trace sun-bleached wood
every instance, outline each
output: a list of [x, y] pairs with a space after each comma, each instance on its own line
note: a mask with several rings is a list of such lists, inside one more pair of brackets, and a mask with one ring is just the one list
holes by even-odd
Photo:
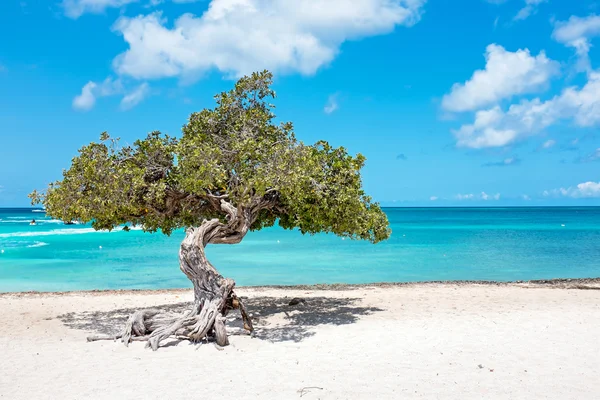
[[[207, 220], [200, 227], [187, 229], [185, 237], [181, 244], [179, 254], [180, 268], [193, 284], [194, 298], [192, 308], [181, 316], [174, 316], [157, 309], [140, 310], [131, 315], [120, 335], [111, 338], [120, 339], [126, 345], [139, 338], [145, 338], [147, 347], [157, 350], [160, 346], [161, 342], [171, 337], [198, 342], [213, 335], [218, 346], [225, 346], [229, 344], [225, 324], [225, 317], [231, 309], [240, 309], [244, 326], [249, 332], [253, 332], [253, 325], [242, 301], [233, 291], [235, 283], [232, 279], [224, 278], [206, 257], [205, 248], [207, 244], [231, 244], [238, 243], [243, 239], [255, 217], [253, 210], [236, 208], [223, 199], [219, 199], [221, 209], [227, 213], [227, 223], [222, 222], [218, 219]], [[88, 340], [106, 340], [112, 337], [96, 337], [89, 337]]]

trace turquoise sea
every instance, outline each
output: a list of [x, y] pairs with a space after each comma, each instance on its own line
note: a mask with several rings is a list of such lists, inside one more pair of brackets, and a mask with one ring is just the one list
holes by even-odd
[[[393, 232], [389, 241], [375, 245], [343, 239], [330, 235], [303, 236], [298, 231], [285, 231], [276, 227], [248, 234], [240, 245], [209, 245], [207, 252], [212, 262], [224, 275], [235, 279], [238, 285], [281, 285], [327, 283], [363, 283], [387, 281], [476, 280], [495, 280], [499, 281], [562, 278], [600, 277], [600, 207], [571, 208], [567, 207], [547, 208], [386, 208]], [[148, 289], [190, 287], [189, 281], [178, 269], [178, 248], [184, 232], [177, 232], [170, 237], [138, 231], [95, 232], [91, 227], [83, 225], [65, 225], [60, 221], [49, 218], [41, 210], [21, 209], [0, 209], [0, 291], [54, 291], [143, 288]], [[32, 218], [38, 222], [34, 227], [29, 224]]]

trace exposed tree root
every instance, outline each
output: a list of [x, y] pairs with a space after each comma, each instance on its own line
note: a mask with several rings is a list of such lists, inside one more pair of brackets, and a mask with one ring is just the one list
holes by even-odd
[[[146, 341], [146, 347], [156, 350], [165, 339], [173, 338], [198, 343], [213, 336], [218, 349], [221, 349], [229, 344], [225, 323], [226, 319], [224, 314], [217, 307], [218, 301], [214, 300], [211, 302], [205, 299], [204, 303], [199, 306], [195, 305], [191, 310], [179, 316], [156, 309], [139, 310], [132, 314], [127, 321], [121, 333], [117, 335], [95, 335], [87, 337], [88, 342], [107, 340], [115, 341], [120, 339], [127, 347], [132, 341]], [[227, 298], [225, 304], [226, 314], [228, 310], [237, 308], [241, 311], [244, 327], [249, 333], [253, 331], [252, 323], [241, 300], [231, 292], [231, 296]]]
[[[229, 345], [225, 323], [228, 312], [233, 309], [239, 309], [242, 317], [244, 329], [252, 333], [253, 325], [242, 300], [233, 291], [235, 284], [233, 280], [222, 277], [207, 259], [204, 250], [206, 243], [240, 241], [248, 227], [243, 225], [241, 234], [228, 232], [223, 237], [223, 224], [218, 220], [205, 221], [201, 227], [188, 229], [180, 248], [180, 268], [193, 283], [194, 291], [194, 300], [193, 307], [181, 316], [155, 309], [149, 309], [137, 311], [129, 317], [121, 333], [115, 336], [88, 336], [88, 341], [120, 339], [126, 346], [133, 341], [146, 341], [146, 347], [157, 350], [162, 342], [169, 338], [185, 339], [197, 343], [209, 337], [213, 337], [218, 348]], [[229, 226], [236, 221], [237, 210], [226, 208], [231, 213]]]

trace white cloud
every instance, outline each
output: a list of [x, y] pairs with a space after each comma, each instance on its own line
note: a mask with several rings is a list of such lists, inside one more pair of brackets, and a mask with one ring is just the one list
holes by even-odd
[[324, 108], [324, 112], [327, 114], [330, 114], [336, 111], [339, 107], [338, 100], [337, 101], [338, 94], [334, 94], [329, 96], [327, 103]]
[[547, 0], [525, 0], [525, 7], [519, 10], [519, 11], [512, 20], [524, 20], [537, 11], [537, 6], [542, 3], [546, 1]]
[[83, 111], [87, 111], [94, 107], [97, 98], [114, 95], [122, 92], [123, 90], [122, 84], [120, 80], [114, 80], [110, 78], [106, 78], [103, 82], [99, 83], [91, 81], [84, 85], [82, 89], [81, 94], [75, 97], [72, 104], [73, 108]]
[[600, 182], [587, 181], [587, 182], [581, 183], [574, 187], [562, 188], [545, 191], [543, 193], [544, 196], [549, 197], [560, 197], [583, 198], [600, 198]]
[[73, 101], [72, 105], [75, 109], [82, 110], [86, 111], [91, 109], [95, 105], [96, 99], [94, 92], [97, 88], [97, 84], [91, 81], [84, 85], [80, 95], [76, 96]]
[[498, 193], [494, 195], [489, 195], [484, 192], [483, 191], [480, 195], [481, 199], [484, 200], [499, 200], [500, 198], [500, 194]]
[[75, 19], [86, 13], [96, 13], [96, 14], [104, 12], [108, 8], [119, 8], [131, 3], [137, 2], [140, 0], [63, 0], [62, 5], [67, 16]]
[[114, 30], [122, 34], [129, 46], [128, 50], [115, 58], [113, 64], [117, 73], [140, 79], [175, 77], [193, 80], [209, 70], [216, 69], [228, 75], [237, 76], [264, 69], [280, 73], [296, 72], [306, 75], [312, 74], [335, 58], [342, 43], [348, 40], [389, 33], [399, 25], [411, 26], [419, 21], [424, 0], [297, 0], [292, 2], [287, 0], [212, 0], [206, 12], [198, 17], [191, 14], [184, 14], [176, 20], [171, 28], [166, 25], [167, 21], [158, 13], [132, 18], [122, 17], [114, 25]]
[[454, 197], [458, 200], [481, 200], [485, 201], [498, 200], [500, 199], [500, 195], [499, 193], [492, 195], [485, 193], [487, 192], [482, 192], [479, 194], [458, 194]]
[[147, 97], [150, 92], [150, 89], [148, 83], [144, 82], [132, 91], [123, 97], [120, 104], [122, 110], [126, 110], [130, 109], [138, 104]]
[[556, 144], [556, 141], [551, 139], [549, 140], [548, 140], [542, 144], [542, 148], [547, 149], [551, 148], [552, 147]]
[[524, 137], [535, 134], [560, 120], [567, 119], [572, 120], [576, 126], [589, 127], [600, 124], [600, 72], [591, 72], [588, 76], [588, 81], [580, 90], [576, 87], [569, 87], [560, 94], [549, 100], [543, 102], [538, 98], [531, 100], [524, 100], [519, 103], [511, 105], [505, 112], [499, 106], [476, 112], [474, 123], [465, 125], [454, 131], [458, 147], [481, 148], [506, 146]]
[[[110, 77], [99, 83], [91, 81], [84, 85], [80, 94], [73, 99], [73, 108], [82, 111], [88, 111], [93, 108], [98, 98], [122, 94], [125, 93], [125, 89], [120, 79], [114, 80]], [[149, 85], [144, 82], [131, 91], [125, 94], [120, 103], [121, 109], [126, 110], [131, 108], [140, 103], [149, 93]]]
[[507, 51], [501, 46], [494, 44], [490, 44], [485, 51], [486, 64], [485, 69], [475, 71], [470, 79], [463, 84], [454, 84], [450, 93], [443, 97], [442, 106], [447, 111], [457, 112], [477, 110], [481, 107], [496, 103], [501, 100], [510, 98], [515, 95], [530, 93], [544, 89], [552, 77], [559, 74], [560, 67], [558, 63], [546, 57], [543, 51], [533, 57], [528, 49], [521, 49], [514, 52]]
[[434, 201], [438, 200], [438, 197], [436, 196], [431, 196], [430, 199], [430, 201]]
[[532, 198], [528, 195], [524, 194], [521, 196], [523, 200], [528, 201], [532, 200], [530, 199]]
[[455, 197], [459, 200], [469, 200], [474, 198], [474, 195], [472, 194], [459, 194]]
[[566, 21], [559, 21], [555, 23], [555, 27], [552, 36], [555, 40], [570, 47], [574, 48], [579, 58], [578, 66], [579, 70], [590, 70], [590, 63], [588, 54], [591, 47], [590, 39], [594, 37], [600, 35], [600, 16], [595, 15], [591, 15], [583, 18], [572, 16]]

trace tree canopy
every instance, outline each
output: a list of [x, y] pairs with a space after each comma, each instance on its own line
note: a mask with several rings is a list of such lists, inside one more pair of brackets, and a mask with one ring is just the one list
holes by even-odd
[[291, 123], [275, 123], [274, 105], [268, 102], [274, 98], [271, 73], [265, 71], [241, 78], [230, 91], [215, 96], [217, 107], [192, 113], [179, 139], [155, 131], [132, 145], [124, 145], [104, 132], [98, 143], [93, 142], [81, 148], [61, 180], [51, 183], [45, 192], [34, 192], [29, 195], [34, 204], [42, 203], [50, 216], [67, 221], [91, 222], [94, 229], [111, 229], [124, 224], [141, 225], [145, 231], [169, 233], [178, 228], [201, 226], [205, 221], [217, 219], [230, 230], [222, 235], [234, 235], [240, 232], [239, 225], [244, 224], [247, 232], [278, 224], [286, 229], [298, 228], [302, 233], [330, 232], [340, 236], [377, 242], [387, 239], [390, 234], [387, 218], [379, 206], [363, 191], [360, 173], [366, 159], [361, 155], [351, 156], [344, 147], [334, 148], [323, 140], [308, 146], [295, 137]]

